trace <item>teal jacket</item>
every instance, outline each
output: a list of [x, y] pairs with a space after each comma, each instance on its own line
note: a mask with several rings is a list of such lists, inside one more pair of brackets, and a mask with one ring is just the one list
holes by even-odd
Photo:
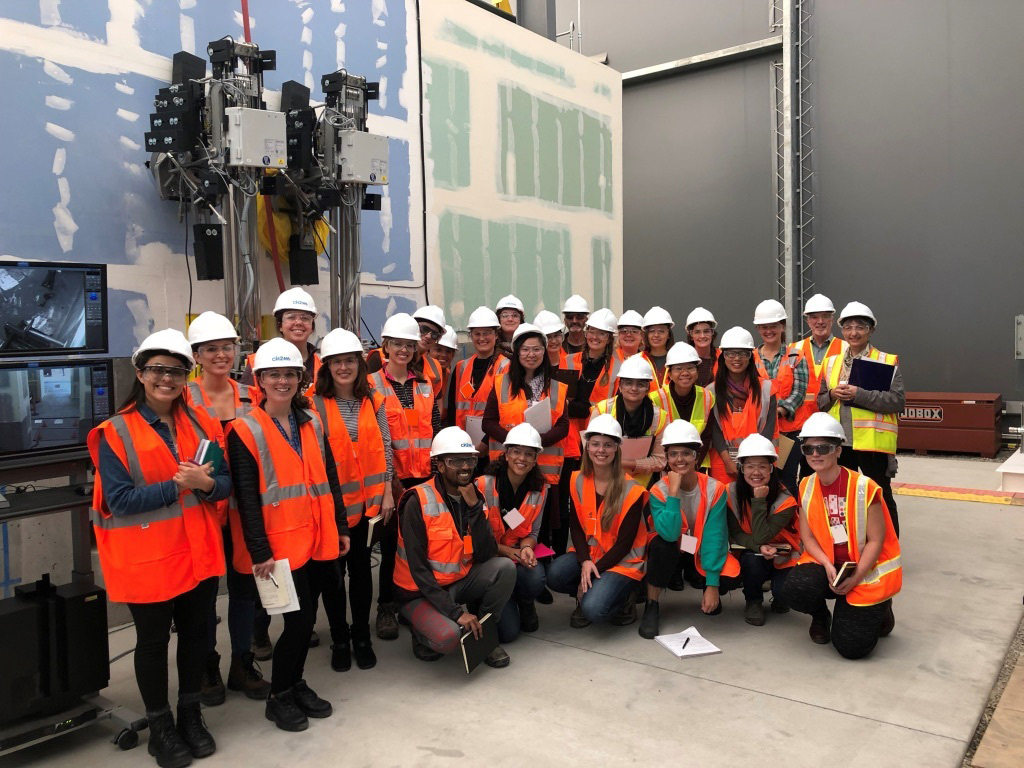
[[[717, 587], [720, 583], [720, 573], [725, 564], [729, 549], [728, 522], [728, 509], [726, 495], [722, 494], [719, 502], [712, 507], [708, 514], [704, 524], [699, 554], [707, 585]], [[664, 503], [651, 494], [649, 501], [654, 526], [659, 536], [667, 541], [678, 541], [682, 523], [681, 500], [669, 494]]]

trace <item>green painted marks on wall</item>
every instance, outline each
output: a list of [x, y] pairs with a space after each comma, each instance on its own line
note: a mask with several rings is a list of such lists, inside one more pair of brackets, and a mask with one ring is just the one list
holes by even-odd
[[613, 96], [612, 89], [605, 83], [596, 83], [594, 86], [594, 92], [610, 100]]
[[502, 41], [492, 38], [479, 38], [476, 34], [448, 19], [438, 34], [441, 39], [471, 50], [480, 50], [488, 55], [506, 62], [518, 68], [529, 71], [571, 87], [575, 87], [575, 80], [562, 66], [543, 59], [536, 58], [517, 49], [509, 47]]
[[612, 257], [611, 243], [607, 238], [595, 237], [592, 240], [593, 272], [593, 294], [595, 307], [608, 307], [610, 303], [611, 292], [610, 285], [610, 276]]
[[478, 45], [480, 41], [474, 33], [450, 20], [446, 20], [439, 36], [440, 37], [463, 47], [475, 49]]
[[425, 98], [430, 107], [430, 139], [429, 156], [433, 163], [433, 177], [436, 184], [450, 188], [467, 187], [470, 181], [470, 95], [468, 71], [454, 64], [426, 58], [423, 63], [429, 68], [430, 77], [425, 89]]
[[612, 182], [612, 140], [610, 120], [570, 104], [534, 95], [514, 83], [501, 83], [499, 89], [500, 171], [498, 177], [499, 192], [512, 197], [530, 197], [568, 207], [582, 207], [611, 214], [613, 209]]

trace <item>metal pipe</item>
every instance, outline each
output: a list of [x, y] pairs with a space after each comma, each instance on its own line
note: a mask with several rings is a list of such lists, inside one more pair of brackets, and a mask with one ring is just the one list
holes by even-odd
[[576, 22], [577, 36], [577, 49], [579, 53], [583, 54], [582, 39], [582, 0], [577, 0], [577, 18]]
[[237, 311], [236, 295], [237, 283], [236, 273], [237, 265], [237, 240], [234, 195], [235, 190], [233, 185], [228, 185], [228, 190], [226, 195], [227, 223], [225, 227], [224, 272], [225, 316], [229, 318], [237, 328], [240, 324], [235, 318]]
[[794, 0], [783, 0], [783, 28], [782, 109], [783, 199], [782, 217], [783, 221], [783, 302], [788, 315], [787, 330], [791, 338], [797, 338], [800, 328], [799, 301], [797, 296], [796, 253], [795, 196], [796, 184], [793, 140], [794, 66], [795, 41], [794, 36], [794, 26], [798, 23]]

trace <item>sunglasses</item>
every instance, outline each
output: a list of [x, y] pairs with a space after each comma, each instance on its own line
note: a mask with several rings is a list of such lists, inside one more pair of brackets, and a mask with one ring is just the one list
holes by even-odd
[[834, 452], [839, 446], [832, 444], [818, 444], [814, 445], [801, 445], [801, 453], [805, 456], [811, 456], [816, 454], [819, 456], [825, 456]]
[[428, 326], [420, 325], [419, 330], [421, 337], [426, 336], [435, 341], [441, 339], [442, 333], [433, 329]]

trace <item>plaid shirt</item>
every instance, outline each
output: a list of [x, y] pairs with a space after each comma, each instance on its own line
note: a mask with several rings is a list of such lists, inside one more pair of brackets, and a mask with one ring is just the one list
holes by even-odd
[[[797, 408], [804, 402], [809, 376], [806, 360], [801, 355], [793, 367], [793, 386], [791, 394], [784, 399], [780, 399], [777, 404], [791, 417], [795, 414]], [[774, 358], [769, 360], [764, 353], [763, 347], [758, 350], [768, 375], [773, 379], [776, 377], [780, 365], [788, 350], [788, 346], [782, 346], [779, 352]]]

